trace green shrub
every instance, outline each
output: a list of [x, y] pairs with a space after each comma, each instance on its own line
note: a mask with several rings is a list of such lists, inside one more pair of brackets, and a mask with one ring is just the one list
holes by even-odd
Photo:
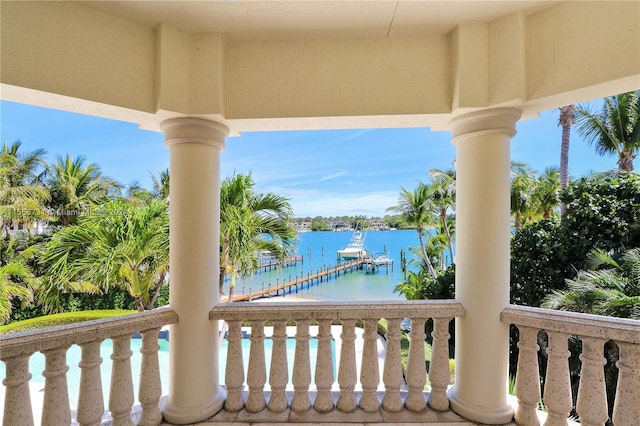
[[68, 312], [42, 316], [12, 323], [0, 327], [0, 334], [45, 328], [92, 320], [112, 317], [126, 315], [139, 312], [136, 310], [92, 310], [88, 311]]

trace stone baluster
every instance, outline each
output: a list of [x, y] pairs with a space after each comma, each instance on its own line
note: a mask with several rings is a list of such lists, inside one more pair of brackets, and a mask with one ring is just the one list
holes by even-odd
[[554, 332], [548, 332], [548, 349], [547, 347], [548, 360], [544, 393], [544, 400], [548, 413], [547, 419], [544, 426], [565, 426], [568, 424], [567, 419], [568, 415], [572, 408], [572, 400], [568, 360], [570, 353], [568, 350], [568, 336], [566, 333]]
[[133, 386], [131, 368], [131, 360], [132, 352], [130, 348], [131, 335], [120, 335], [112, 338], [113, 342], [113, 352], [111, 356], [112, 362], [112, 370], [109, 403], [109, 409], [111, 412], [114, 426], [132, 426], [131, 411], [134, 401]]
[[334, 406], [331, 394], [331, 388], [333, 383], [334, 377], [331, 343], [332, 339], [331, 330], [331, 320], [324, 319], [319, 321], [318, 344], [316, 366], [315, 377], [315, 381], [317, 389], [317, 393], [314, 405], [314, 409], [319, 412], [328, 412], [332, 410]]
[[43, 375], [45, 378], [45, 391], [42, 409], [42, 426], [53, 426], [71, 423], [71, 419], [69, 399], [66, 375], [69, 368], [66, 362], [66, 354], [68, 346], [52, 349], [43, 352], [46, 360]]
[[411, 318], [410, 346], [408, 358], [407, 375], [408, 395], [405, 404], [410, 411], [417, 412], [424, 410], [427, 406], [424, 398], [424, 390], [426, 383], [425, 349], [424, 344], [425, 339], [424, 326], [426, 318]]
[[613, 414], [613, 423], [616, 425], [630, 425], [638, 422], [640, 418], [640, 385], [640, 345], [624, 342], [617, 342], [619, 349], [619, 359], [616, 365], [619, 369], [619, 372], [615, 403]]
[[538, 404], [541, 397], [540, 382], [538, 362], [538, 353], [539, 347], [537, 343], [538, 330], [534, 328], [523, 326], [519, 326], [519, 341], [517, 345], [519, 349], [518, 366], [516, 374], [515, 391], [518, 402], [518, 407], [515, 414], [515, 419], [517, 424], [536, 426], [540, 424], [537, 413]]
[[428, 404], [430, 408], [439, 411], [445, 411], [449, 409], [449, 401], [446, 394], [450, 379], [449, 364], [449, 346], [448, 344], [450, 336], [448, 329], [451, 318], [433, 318], [434, 328], [432, 334], [433, 339], [432, 346], [432, 353], [429, 370], [429, 377], [431, 385], [431, 390]]
[[377, 396], [377, 390], [379, 382], [379, 373], [377, 343], [377, 319], [369, 319], [364, 321], [365, 325], [364, 334], [364, 343], [362, 361], [360, 373], [360, 379], [363, 389], [363, 393], [359, 404], [362, 409], [367, 412], [376, 412], [379, 408], [379, 402]]
[[273, 342], [269, 381], [271, 389], [271, 393], [268, 405], [269, 410], [273, 412], [282, 412], [286, 410], [288, 403], [285, 392], [288, 379], [288, 371], [286, 341], [287, 337], [286, 332], [286, 320], [274, 321], [274, 331], [272, 337]]
[[294, 394], [291, 406], [291, 410], [297, 412], [303, 412], [309, 410], [311, 406], [309, 395], [309, 386], [311, 382], [311, 375], [309, 349], [309, 340], [310, 336], [309, 331], [309, 320], [299, 320], [297, 324], [295, 355], [292, 381], [294, 388]]
[[581, 424], [585, 426], [603, 426], [608, 419], [608, 413], [606, 395], [606, 388], [604, 374], [604, 366], [607, 360], [603, 357], [605, 340], [598, 338], [584, 337], [582, 340], [582, 352], [580, 356], [582, 363], [580, 375], [580, 383], [577, 397], [576, 410], [580, 418]]
[[338, 373], [338, 381], [340, 389], [340, 394], [336, 406], [339, 411], [346, 412], [353, 412], [357, 407], [354, 391], [357, 380], [357, 375], [355, 351], [355, 320], [354, 319], [343, 320], [341, 338], [342, 342], [340, 363]]
[[225, 383], [227, 390], [227, 398], [225, 402], [225, 410], [229, 412], [235, 412], [239, 411], [244, 407], [244, 403], [242, 393], [242, 389], [244, 382], [244, 372], [243, 361], [241, 321], [237, 320], [227, 320], [228, 328], [228, 334], [227, 336], [228, 346], [226, 362]]
[[264, 323], [257, 321], [253, 321], [251, 327], [251, 341], [247, 380], [247, 384], [249, 389], [249, 393], [246, 404], [246, 410], [249, 412], [259, 412], [265, 408], [264, 386], [266, 382], [266, 368], [264, 342]]
[[142, 338], [142, 346], [140, 350], [142, 357], [141, 373], [139, 391], [139, 399], [142, 409], [142, 413], [138, 426], [154, 426], [159, 424], [163, 418], [159, 408], [159, 401], [162, 394], [162, 387], [160, 377], [158, 354], [160, 347], [158, 343], [158, 334], [160, 328], [146, 330], [141, 332]]
[[386, 348], [386, 352], [384, 364], [383, 377], [385, 388], [385, 394], [382, 402], [382, 406], [386, 411], [393, 412], [398, 412], [402, 410], [403, 404], [400, 394], [400, 389], [403, 382], [403, 375], [401, 359], [401, 332], [400, 327], [401, 319], [387, 319]]
[[31, 355], [27, 355], [3, 359], [6, 366], [6, 376], [2, 383], [6, 386], [4, 406], [3, 425], [7, 426], [18, 425], [33, 425], [33, 418], [29, 387], [29, 381], [32, 376], [29, 372], [29, 359]]
[[80, 363], [78, 364], [81, 370], [80, 385], [80, 389], [78, 401], [77, 420], [81, 426], [99, 426], [105, 410], [103, 397], [101, 373], [100, 366], [102, 362], [100, 355], [100, 348], [102, 341], [93, 341], [80, 345], [82, 354]]

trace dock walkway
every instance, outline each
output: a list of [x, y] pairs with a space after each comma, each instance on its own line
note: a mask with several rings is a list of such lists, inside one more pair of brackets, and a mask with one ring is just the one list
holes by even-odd
[[250, 301], [257, 298], [276, 296], [295, 293], [305, 288], [305, 283], [308, 290], [314, 283], [317, 285], [332, 278], [337, 278], [342, 273], [343, 275], [356, 269], [363, 269], [366, 259], [360, 259], [331, 268], [325, 267], [316, 272], [311, 272], [306, 275], [300, 276], [296, 276], [293, 280], [289, 277], [289, 281], [285, 281], [281, 283], [277, 280], [275, 285], [269, 283], [265, 289], [265, 283], [260, 290], [253, 291], [249, 288], [249, 293], [237, 294], [233, 296], [233, 301]]

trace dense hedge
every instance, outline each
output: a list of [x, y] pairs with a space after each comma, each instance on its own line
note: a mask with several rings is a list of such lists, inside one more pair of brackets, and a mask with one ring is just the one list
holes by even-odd
[[513, 303], [532, 306], [539, 306], [543, 298], [553, 290], [566, 288], [565, 279], [575, 277], [578, 271], [585, 268], [587, 255], [594, 247], [606, 250], [640, 247], [640, 177], [635, 174], [626, 173], [621, 175], [596, 178], [584, 178], [572, 184], [562, 195], [562, 200], [567, 206], [567, 211], [561, 222], [543, 221], [526, 226], [513, 237], [511, 244], [511, 299]]
[[[126, 290], [112, 287], [106, 294], [74, 294], [68, 293], [61, 296], [61, 312], [73, 312], [93, 310], [137, 310], [134, 299]], [[19, 302], [14, 302], [13, 310], [11, 318], [8, 323], [34, 318], [48, 314], [39, 306], [32, 304], [25, 308], [21, 308]], [[165, 283], [157, 300], [155, 306], [163, 306], [169, 304], [169, 284]]]

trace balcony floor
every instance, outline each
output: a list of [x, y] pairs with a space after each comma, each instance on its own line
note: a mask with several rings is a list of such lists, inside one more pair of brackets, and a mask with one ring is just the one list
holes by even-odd
[[[208, 426], [234, 425], [271, 425], [286, 424], [291, 425], [314, 424], [319, 425], [342, 424], [349, 424], [349, 426], [366, 425], [395, 425], [418, 424], [434, 426], [440, 425], [445, 426], [464, 426], [477, 424], [461, 417], [451, 411], [438, 412], [428, 408], [420, 413], [414, 413], [406, 409], [396, 413], [392, 413], [382, 409], [372, 413], [368, 413], [359, 408], [350, 413], [344, 413], [337, 410], [327, 413], [319, 413], [312, 409], [302, 413], [292, 411], [288, 409], [281, 413], [273, 413], [266, 408], [258, 413], [249, 413], [244, 409], [235, 413], [227, 412], [223, 410], [204, 422], [195, 423], [194, 425]], [[288, 398], [290, 402], [294, 393], [287, 392]], [[161, 426], [172, 426], [172, 423], [161, 423]], [[360, 399], [360, 393], [356, 392], [356, 400]], [[382, 401], [383, 393], [379, 393], [379, 400]], [[515, 423], [511, 423], [507, 426], [515, 426]], [[269, 396], [265, 391], [267, 401]], [[337, 392], [334, 396], [334, 401], [337, 397]]]

